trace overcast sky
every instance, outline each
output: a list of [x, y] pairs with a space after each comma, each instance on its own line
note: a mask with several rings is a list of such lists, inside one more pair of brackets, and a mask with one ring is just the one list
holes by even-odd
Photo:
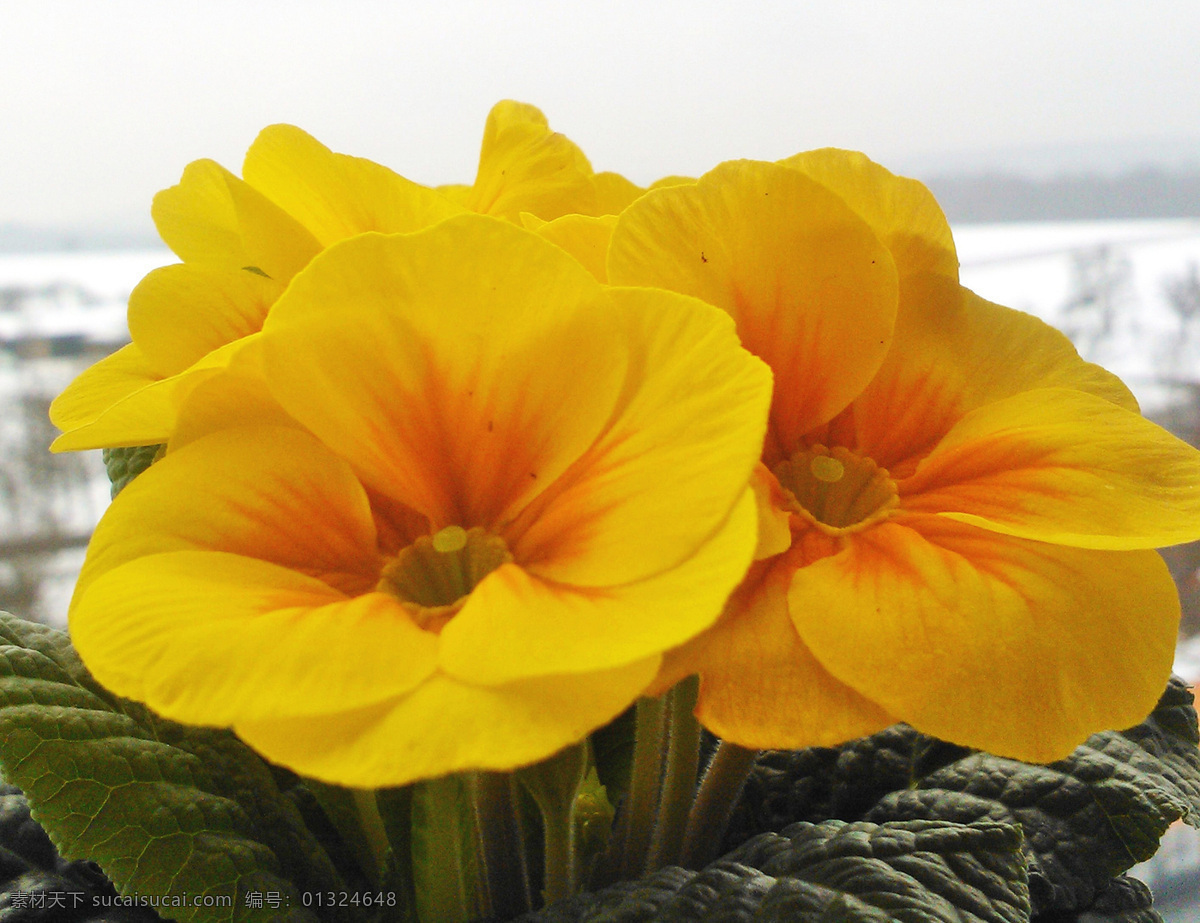
[[257, 130], [279, 120], [299, 125], [336, 150], [371, 157], [422, 183], [471, 180], [485, 116], [492, 103], [506, 96], [533, 103], [584, 149], [597, 169], [615, 169], [642, 183], [667, 173], [698, 173], [733, 157], [777, 158], [811, 147], [832, 145], [862, 149], [881, 162], [907, 164], [942, 154], [1000, 148], [1200, 137], [1200, 1], [1006, 0], [780, 0], [773, 2], [505, 0], [236, 0], [0, 0], [0, 223], [143, 225], [152, 193], [175, 182], [187, 161], [210, 156], [236, 171]]

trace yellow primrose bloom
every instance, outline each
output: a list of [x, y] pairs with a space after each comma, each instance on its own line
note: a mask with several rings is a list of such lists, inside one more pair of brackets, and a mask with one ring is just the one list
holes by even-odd
[[929, 192], [856, 154], [825, 149], [779, 163], [724, 163], [694, 185], [652, 191], [628, 208], [614, 228], [606, 273], [614, 284], [659, 286], [700, 297], [733, 315], [744, 345], [771, 365], [776, 382], [758, 487], [767, 555], [755, 564], [715, 630], [673, 654], [665, 677], [701, 672], [700, 718], [715, 733], [749, 747], [833, 745], [902, 720], [944, 739], [1034, 761], [1062, 757], [1093, 731], [1138, 723], [1156, 703], [1170, 670], [1180, 607], [1157, 547], [1200, 538], [1200, 453], [1142, 418], [1131, 395], [1114, 376], [1080, 359], [1063, 335], [1028, 315], [988, 303], [959, 285], [951, 232]]
[[615, 174], [594, 174], [581, 151], [565, 137], [551, 132], [542, 113], [533, 107], [505, 100], [488, 117], [476, 183], [461, 195], [447, 195], [412, 182], [370, 160], [334, 153], [298, 128], [280, 124], [266, 128], [248, 149], [240, 179], [210, 159], [187, 166], [179, 184], [156, 195], [152, 211], [160, 236], [183, 262], [152, 271], [132, 294], [128, 311], [132, 343], [85, 371], [51, 406], [51, 419], [64, 433], [53, 444], [56, 451], [165, 442], [173, 430], [179, 407], [191, 390], [226, 367], [244, 339], [260, 330], [268, 311], [293, 277], [317, 254], [334, 243], [364, 232], [409, 233], [471, 209], [515, 220], [523, 212], [548, 220], [570, 212], [617, 211], [641, 191]]
[[493, 107], [486, 122], [477, 174], [473, 184], [441, 186], [441, 192], [472, 211], [518, 222], [524, 212], [546, 221], [570, 214], [602, 215], [618, 213], [644, 191], [622, 176], [608, 172], [596, 174], [581, 149], [562, 134], [552, 131], [544, 114], [534, 106], [505, 99]]
[[85, 663], [103, 685], [178, 721], [231, 727], [264, 756], [307, 775], [350, 786], [392, 786], [465, 768], [512, 768], [550, 755], [626, 709], [659, 671], [663, 653], [710, 627], [751, 561], [757, 536], [755, 502], [746, 485], [758, 458], [770, 400], [770, 370], [741, 347], [729, 317], [700, 301], [670, 292], [601, 286], [572, 257], [530, 233], [488, 217], [464, 216], [409, 235], [364, 234], [329, 247], [295, 277], [244, 354], [255, 361], [205, 384], [220, 413], [222, 386], [239, 395], [253, 373], [286, 414], [274, 421], [249, 413], [221, 428], [185, 418], [166, 456], [120, 493], [95, 533], [70, 611], [71, 636]]

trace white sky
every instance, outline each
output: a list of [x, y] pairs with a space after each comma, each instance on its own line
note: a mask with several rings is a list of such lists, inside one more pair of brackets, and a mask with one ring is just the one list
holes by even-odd
[[236, 171], [257, 130], [279, 120], [299, 125], [336, 150], [371, 157], [420, 182], [470, 181], [485, 116], [492, 103], [507, 96], [539, 105], [555, 127], [582, 145], [596, 169], [615, 169], [642, 183], [667, 173], [698, 173], [733, 157], [775, 158], [825, 144], [859, 148], [884, 163], [945, 152], [1103, 141], [1200, 137], [1200, 3], [1195, 0], [807, 0], [719, 3], [702, 0], [524, 0], [339, 0], [0, 0], [0, 223], [142, 225], [154, 192], [175, 182], [187, 161], [210, 156]]

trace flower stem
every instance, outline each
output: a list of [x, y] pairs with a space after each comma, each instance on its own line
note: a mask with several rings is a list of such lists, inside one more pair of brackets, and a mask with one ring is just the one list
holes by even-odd
[[531, 910], [531, 898], [524, 846], [517, 820], [512, 777], [506, 773], [480, 771], [470, 775], [470, 790], [475, 813], [476, 824], [490, 914], [498, 919], [506, 920], [515, 918]]
[[705, 773], [689, 815], [680, 864], [685, 868], [699, 869], [715, 858], [741, 792], [758, 755], [758, 751], [744, 748], [727, 741], [721, 741]]
[[666, 765], [658, 816], [649, 865], [649, 871], [678, 863], [680, 859], [689, 811], [696, 791], [701, 730], [699, 723], [693, 713], [698, 698], [699, 678], [693, 675], [675, 686], [668, 695], [669, 722]]
[[382, 818], [376, 802], [376, 791], [371, 789], [353, 789], [352, 794], [359, 821], [364, 837], [374, 859], [374, 879], [378, 880], [386, 867], [389, 842]]
[[547, 905], [574, 895], [576, 888], [576, 857], [573, 814], [569, 811], [564, 817], [544, 816], [544, 848], [545, 852], [544, 901]]
[[617, 880], [634, 880], [645, 872], [652, 835], [661, 778], [665, 710], [662, 698], [642, 698], [637, 702], [634, 758], [629, 791], [621, 810], [616, 833], [613, 842]]

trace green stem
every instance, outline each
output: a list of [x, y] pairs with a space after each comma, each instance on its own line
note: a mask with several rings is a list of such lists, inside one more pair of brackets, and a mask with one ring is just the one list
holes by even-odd
[[672, 689], [668, 696], [669, 722], [666, 767], [660, 802], [658, 819], [649, 864], [650, 871], [679, 863], [689, 812], [696, 792], [701, 732], [699, 723], [693, 713], [698, 699], [699, 678], [694, 676], [684, 680]]
[[637, 703], [634, 759], [629, 793], [622, 809], [615, 842], [619, 880], [634, 880], [646, 871], [661, 779], [665, 708], [662, 698], [642, 698]]
[[483, 863], [488, 910], [491, 916], [501, 920], [513, 919], [532, 909], [528, 872], [525, 861], [524, 844], [520, 834], [514, 800], [513, 780], [507, 773], [481, 772], [471, 774], [470, 788], [479, 840], [479, 854]]
[[372, 789], [352, 789], [353, 800], [364, 837], [374, 859], [374, 880], [378, 881], [387, 866], [388, 839], [384, 824], [376, 800], [376, 792]]
[[389, 891], [397, 893], [397, 903], [394, 911], [384, 918], [389, 923], [419, 923], [413, 873], [412, 840], [412, 789], [407, 787], [377, 789], [375, 802], [387, 836], [390, 852], [390, 860], [380, 890]]
[[545, 858], [544, 865], [544, 904], [548, 905], [571, 896], [575, 893], [577, 865], [573, 810], [568, 810], [557, 817], [543, 813]]
[[726, 741], [722, 741], [708, 766], [689, 815], [680, 864], [685, 868], [699, 869], [715, 858], [740, 794], [758, 755], [758, 751], [747, 749]]
[[489, 916], [481, 838], [470, 781], [464, 773], [418, 782], [412, 789], [412, 831], [411, 848], [414, 891], [417, 902], [417, 914], [422, 923], [461, 923]]

